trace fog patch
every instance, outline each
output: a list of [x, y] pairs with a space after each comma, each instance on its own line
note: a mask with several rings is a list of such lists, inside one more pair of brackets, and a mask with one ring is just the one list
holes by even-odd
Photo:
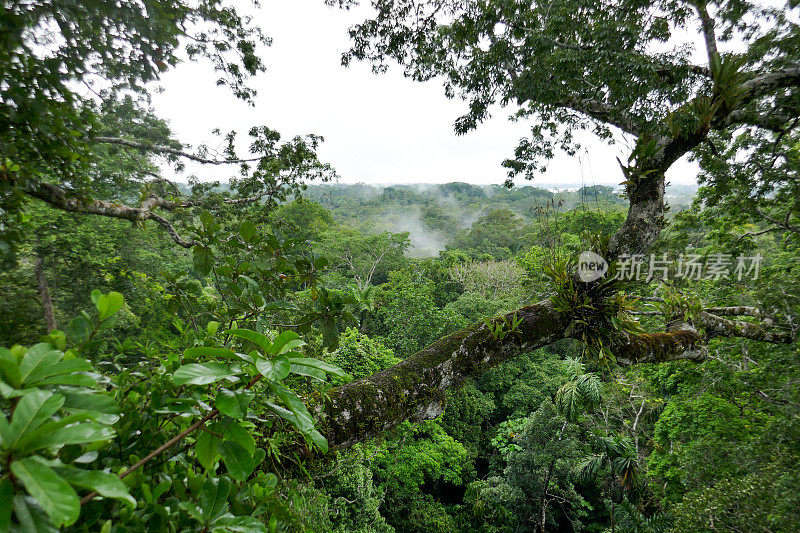
[[436, 257], [445, 247], [450, 240], [441, 232], [426, 228], [421, 218], [419, 209], [406, 209], [402, 210], [394, 209], [383, 214], [380, 231], [386, 230], [396, 233], [408, 232], [411, 245], [404, 255], [419, 258]]

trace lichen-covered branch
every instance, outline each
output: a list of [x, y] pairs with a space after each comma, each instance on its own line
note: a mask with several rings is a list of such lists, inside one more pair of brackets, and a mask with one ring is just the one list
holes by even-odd
[[614, 350], [617, 363], [623, 366], [645, 363], [657, 363], [680, 360], [703, 361], [707, 356], [707, 347], [702, 336], [692, 329], [680, 329], [675, 331], [649, 333], [634, 335], [625, 335]]
[[506, 316], [510, 323], [512, 318], [521, 319], [518, 327], [501, 338], [494, 336], [487, 324], [479, 323], [445, 337], [394, 366], [372, 376], [352, 382], [332, 391], [324, 406], [325, 419], [323, 427], [324, 434], [332, 446], [344, 446], [371, 436], [377, 436], [407, 419], [430, 419], [439, 416], [444, 410], [445, 391], [462, 383], [466, 378], [478, 376], [490, 368], [517, 355], [552, 343], [565, 337], [564, 333], [569, 323], [567, 316], [554, 310], [548, 300], [521, 309]]
[[708, 335], [713, 336], [736, 337], [765, 342], [780, 344], [787, 344], [794, 342], [794, 333], [789, 330], [780, 329], [762, 324], [751, 322], [742, 322], [730, 320], [704, 311], [693, 318], [694, 323], [705, 330]]
[[764, 318], [767, 316], [764, 311], [758, 308], [749, 306], [731, 306], [727, 307], [709, 307], [702, 310], [706, 312], [718, 316], [748, 316], [758, 318]]
[[125, 220], [133, 222], [152, 220], [165, 229], [175, 243], [184, 248], [190, 248], [197, 244], [194, 240], [189, 240], [182, 238], [173, 225], [164, 217], [152, 211], [155, 206], [163, 207], [163, 202], [158, 199], [148, 198], [139, 208], [109, 201], [70, 197], [60, 187], [46, 183], [34, 183], [26, 186], [25, 191], [28, 195], [43, 201], [51, 206], [65, 211], [97, 215]]

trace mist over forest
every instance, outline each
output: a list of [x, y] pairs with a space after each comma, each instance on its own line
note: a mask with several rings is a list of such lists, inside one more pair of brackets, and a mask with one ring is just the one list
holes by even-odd
[[[312, 185], [303, 193], [306, 198], [328, 208], [336, 221], [345, 222], [368, 233], [387, 231], [409, 234], [411, 245], [407, 254], [416, 257], [433, 257], [450, 245], [462, 241], [472, 225], [491, 211], [511, 211], [523, 225], [541, 219], [546, 211], [553, 215], [577, 209], [608, 209], [625, 210], [626, 203], [619, 188], [603, 185], [570, 187], [566, 181], [561, 187], [543, 188], [526, 185], [510, 188], [500, 185], [473, 185], [461, 182], [453, 182], [445, 184], [422, 184], [375, 186], [364, 184], [334, 184]], [[690, 204], [697, 186], [668, 186], [666, 198], [674, 213], [684, 209]]]

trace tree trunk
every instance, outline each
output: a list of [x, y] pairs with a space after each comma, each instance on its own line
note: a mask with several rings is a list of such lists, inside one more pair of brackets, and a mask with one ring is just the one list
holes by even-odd
[[35, 263], [35, 275], [44, 314], [45, 321], [48, 333], [57, 328], [53, 307], [48, 284], [41, 257], [37, 255]]

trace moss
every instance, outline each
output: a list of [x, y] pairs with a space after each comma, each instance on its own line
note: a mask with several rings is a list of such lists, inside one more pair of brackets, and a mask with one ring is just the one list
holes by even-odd
[[699, 348], [702, 344], [703, 340], [696, 332], [684, 330], [669, 332], [661, 332], [642, 334], [633, 337], [630, 342], [626, 347], [626, 353], [632, 355], [634, 360], [639, 360], [651, 357], [658, 361], [663, 361], [668, 360], [670, 355], [685, 351]]

